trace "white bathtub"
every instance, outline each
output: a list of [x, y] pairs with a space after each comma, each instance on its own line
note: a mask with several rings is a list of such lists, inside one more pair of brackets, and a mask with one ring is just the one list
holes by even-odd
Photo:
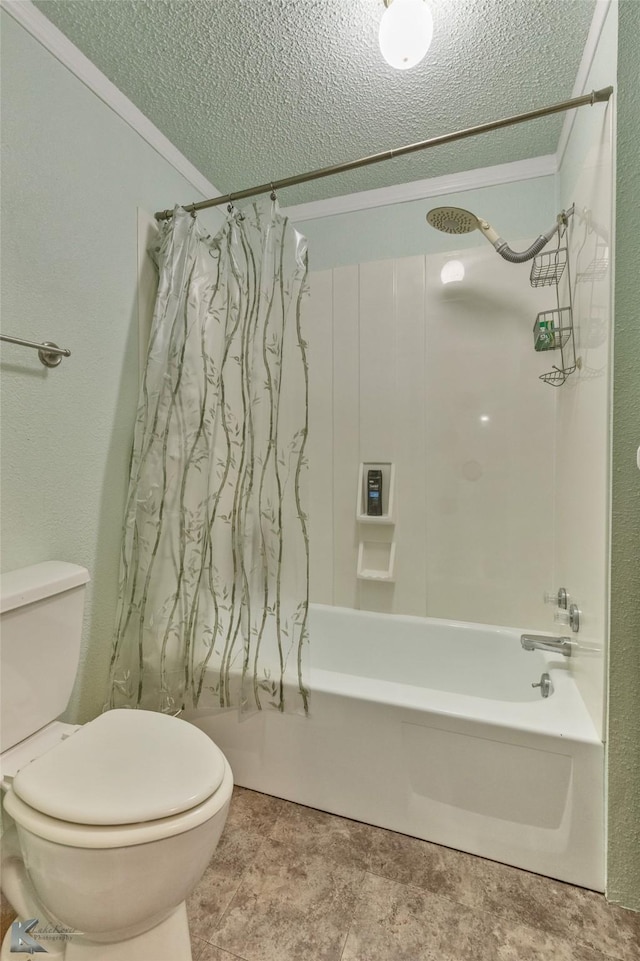
[[[311, 718], [266, 712], [240, 719], [233, 713], [187, 716], [210, 735], [228, 757], [238, 784], [307, 805], [442, 844], [600, 891], [604, 889], [603, 748], [571, 676], [568, 659], [559, 655], [523, 651], [517, 630], [467, 623], [380, 614], [311, 605]], [[547, 670], [555, 690], [547, 699], [531, 686]]]

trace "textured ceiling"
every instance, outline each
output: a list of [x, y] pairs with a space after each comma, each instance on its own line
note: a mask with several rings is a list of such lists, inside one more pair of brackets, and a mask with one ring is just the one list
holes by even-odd
[[[218, 189], [227, 192], [347, 160], [570, 98], [596, 0], [429, 0], [434, 20], [434, 41], [425, 61], [410, 71], [395, 71], [382, 60], [376, 38], [384, 0], [39, 0], [37, 7], [124, 92]], [[282, 203], [292, 204], [555, 152], [563, 120], [559, 115], [283, 191]]]

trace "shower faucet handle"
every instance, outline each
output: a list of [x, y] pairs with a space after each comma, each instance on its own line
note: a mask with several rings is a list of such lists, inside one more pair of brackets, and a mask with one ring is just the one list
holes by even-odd
[[569, 600], [569, 595], [567, 591], [564, 587], [560, 587], [557, 591], [549, 590], [544, 592], [544, 601], [546, 604], [550, 604], [564, 610], [568, 610]]
[[561, 625], [570, 627], [572, 632], [577, 633], [580, 628], [580, 611], [576, 604], [572, 602], [569, 606], [568, 610], [557, 609], [554, 613], [554, 621]]

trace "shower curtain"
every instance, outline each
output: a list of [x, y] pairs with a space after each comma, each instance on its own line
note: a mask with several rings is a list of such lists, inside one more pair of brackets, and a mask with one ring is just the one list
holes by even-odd
[[307, 638], [309, 556], [305, 491], [308, 382], [306, 347], [301, 328], [301, 305], [306, 289], [307, 264], [306, 241], [279, 212], [275, 201], [262, 201], [231, 213], [219, 234], [210, 238], [191, 215], [179, 208], [163, 227], [153, 252], [159, 272], [159, 286], [138, 409], [123, 538], [116, 631], [112, 653], [108, 707], [136, 707], [173, 713], [196, 706], [308, 712], [308, 694], [303, 675]]

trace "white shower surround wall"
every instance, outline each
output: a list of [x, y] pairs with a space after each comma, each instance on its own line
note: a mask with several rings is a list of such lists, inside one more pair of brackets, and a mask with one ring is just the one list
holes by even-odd
[[[408, 616], [396, 616], [314, 605], [310, 608], [312, 717], [266, 713], [240, 718], [234, 713], [188, 715], [222, 748], [240, 785], [597, 890], [604, 890], [603, 829], [603, 748], [563, 656], [522, 650], [516, 629]], [[546, 700], [532, 685], [546, 669], [551, 676], [555, 692]]]
[[[553, 628], [552, 611], [542, 603], [544, 592], [553, 586], [555, 391], [537, 378], [556, 360], [534, 350], [532, 330], [537, 312], [555, 306], [555, 295], [549, 288], [533, 289], [529, 282], [530, 264], [509, 265], [480, 237], [477, 248], [367, 263], [312, 273], [307, 325], [309, 344], [309, 500], [312, 602], [342, 607], [506, 625], [526, 624], [544, 631]], [[395, 464], [394, 532], [356, 523], [355, 509], [360, 462]], [[396, 543], [395, 584], [357, 580], [358, 541], [387, 540], [392, 536]], [[462, 282], [443, 284], [440, 273], [453, 258], [462, 264], [466, 273]], [[509, 237], [515, 247], [529, 243]]]

